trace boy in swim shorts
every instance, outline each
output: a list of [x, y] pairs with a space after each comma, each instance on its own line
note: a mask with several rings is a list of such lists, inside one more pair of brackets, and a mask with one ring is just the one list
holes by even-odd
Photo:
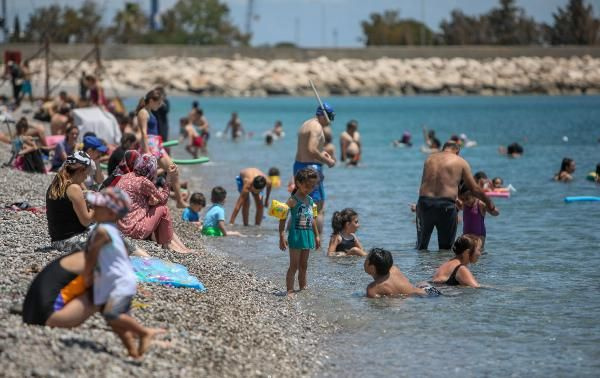
[[[113, 330], [121, 339], [131, 357], [141, 357], [150, 345], [152, 338], [159, 333], [164, 333], [163, 329], [146, 328], [129, 315], [132, 298], [136, 293], [136, 277], [129, 259], [125, 245], [116, 225], [117, 221], [128, 213], [130, 204], [128, 196], [118, 188], [108, 188], [100, 192], [86, 192], [86, 199], [89, 205], [94, 208], [94, 219], [97, 223], [91, 233], [87, 243], [85, 265], [83, 276], [88, 287], [93, 283], [94, 305], [98, 307], [102, 315]], [[135, 342], [136, 336], [140, 340], [136, 346]]]
[[415, 287], [410, 282], [398, 268], [393, 265], [393, 258], [390, 252], [381, 248], [372, 248], [366, 258], [364, 264], [364, 268], [365, 272], [373, 277], [374, 281], [368, 285], [366, 292], [368, 298], [375, 298], [383, 296], [406, 295], [435, 296], [442, 294], [436, 288], [426, 284], [422, 287]]

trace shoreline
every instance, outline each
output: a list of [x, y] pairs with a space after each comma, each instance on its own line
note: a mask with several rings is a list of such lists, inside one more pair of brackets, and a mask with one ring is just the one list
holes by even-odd
[[[228, 376], [311, 376], [316, 374], [328, 356], [318, 345], [333, 331], [331, 325], [298, 308], [296, 302], [278, 294], [283, 290], [271, 282], [258, 277], [247, 268], [211, 248], [193, 226], [180, 222], [180, 211], [171, 210], [175, 229], [187, 246], [196, 250], [196, 254], [180, 254], [164, 250], [152, 242], [134, 240], [135, 244], [144, 247], [152, 256], [182, 264], [206, 286], [208, 292], [200, 293], [191, 289], [172, 288], [153, 284], [141, 284], [135, 299], [140, 305], [132, 309], [133, 316], [146, 326], [167, 328], [167, 335], [158, 340], [171, 344], [167, 347], [154, 345], [140, 361], [128, 358], [121, 342], [97, 313], [81, 326], [70, 330], [22, 324], [21, 315], [11, 313], [11, 308], [22, 303], [26, 292], [36, 272], [62, 253], [44, 247], [49, 247], [45, 214], [36, 214], [26, 211], [17, 212], [0, 209], [0, 267], [4, 273], [0, 283], [0, 321], [0, 352], [5, 376], [57, 375], [76, 376], [86, 375], [99, 376]], [[44, 206], [44, 194], [52, 175], [31, 174], [0, 167], [0, 200], [2, 205], [27, 199], [31, 206]], [[5, 161], [8, 157], [7, 147], [0, 147], [0, 160]]]

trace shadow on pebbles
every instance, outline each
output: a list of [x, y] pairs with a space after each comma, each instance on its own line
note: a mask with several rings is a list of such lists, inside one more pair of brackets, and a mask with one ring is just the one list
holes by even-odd
[[[134, 243], [148, 250], [151, 255], [184, 265], [205, 284], [207, 292], [149, 284], [140, 284], [132, 315], [146, 326], [167, 328], [167, 333], [139, 360], [128, 358], [121, 342], [97, 313], [74, 330], [24, 325], [18, 312], [30, 283], [37, 272], [61, 254], [50, 248], [45, 214], [36, 214], [26, 211], [16, 212], [2, 208], [7, 204], [27, 199], [31, 206], [44, 206], [44, 195], [53, 175], [28, 174], [0, 167], [0, 312], [0, 375], [9, 377], [34, 376], [52, 377], [57, 376], [190, 376], [310, 376], [318, 374], [327, 356], [318, 347], [331, 328], [323, 321], [299, 309], [294, 301], [275, 295], [281, 290], [270, 282], [257, 277], [241, 266], [223, 257], [208, 253], [202, 246], [202, 240], [190, 226], [176, 222], [176, 230], [197, 253], [186, 255], [165, 251], [153, 243], [136, 240]], [[9, 160], [6, 148], [0, 146], [0, 161]]]

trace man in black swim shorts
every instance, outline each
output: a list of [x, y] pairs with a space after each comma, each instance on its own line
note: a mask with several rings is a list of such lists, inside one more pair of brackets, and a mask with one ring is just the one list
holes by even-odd
[[431, 154], [424, 163], [422, 179], [416, 211], [417, 238], [416, 249], [427, 250], [432, 231], [435, 227], [438, 232], [438, 243], [439, 249], [450, 249], [454, 241], [457, 227], [457, 210], [455, 204], [458, 193], [458, 188], [461, 181], [470, 189], [474, 196], [483, 201], [491, 212], [495, 209], [494, 205], [475, 181], [468, 163], [458, 155], [461, 148], [454, 142], [450, 141], [444, 144], [441, 152]]

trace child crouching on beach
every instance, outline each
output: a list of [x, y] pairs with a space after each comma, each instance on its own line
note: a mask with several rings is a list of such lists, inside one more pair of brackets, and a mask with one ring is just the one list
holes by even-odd
[[199, 213], [206, 205], [206, 199], [202, 193], [196, 192], [191, 195], [189, 202], [189, 206], [185, 208], [182, 214], [182, 220], [194, 224], [197, 228], [201, 229], [203, 224], [199, 217]]
[[318, 173], [309, 167], [298, 171], [295, 176], [295, 188], [287, 202], [291, 216], [287, 239], [284, 235], [287, 216], [279, 221], [280, 249], [283, 251], [289, 247], [290, 264], [286, 276], [286, 284], [288, 296], [293, 295], [296, 272], [298, 272], [298, 279], [300, 291], [307, 287], [307, 264], [310, 250], [320, 248], [320, 239], [316, 223], [313, 214], [313, 208], [314, 202], [309, 195], [317, 184], [319, 179]]
[[206, 236], [243, 236], [241, 233], [233, 231], [227, 231], [225, 227], [225, 211], [223, 206], [227, 195], [226, 191], [222, 186], [213, 187], [211, 194], [211, 199], [212, 205], [206, 212], [201, 233]]
[[366, 256], [367, 254], [355, 233], [360, 226], [357, 213], [352, 208], [347, 208], [333, 213], [332, 220], [332, 226], [333, 232], [330, 239], [328, 250], [328, 256]]
[[[128, 314], [133, 296], [136, 294], [136, 277], [129, 259], [125, 244], [115, 223], [128, 212], [130, 204], [128, 196], [118, 188], [109, 188], [99, 192], [86, 192], [86, 199], [89, 205], [94, 208], [94, 219], [97, 223], [89, 237], [86, 249], [85, 264], [83, 275], [87, 287], [91, 286], [93, 277], [93, 289], [94, 305], [99, 307], [99, 311], [113, 330], [121, 339], [131, 357], [141, 357], [149, 347], [154, 336], [165, 331], [157, 328], [147, 328], [143, 326]], [[135, 342], [136, 336], [138, 340], [137, 346]]]

